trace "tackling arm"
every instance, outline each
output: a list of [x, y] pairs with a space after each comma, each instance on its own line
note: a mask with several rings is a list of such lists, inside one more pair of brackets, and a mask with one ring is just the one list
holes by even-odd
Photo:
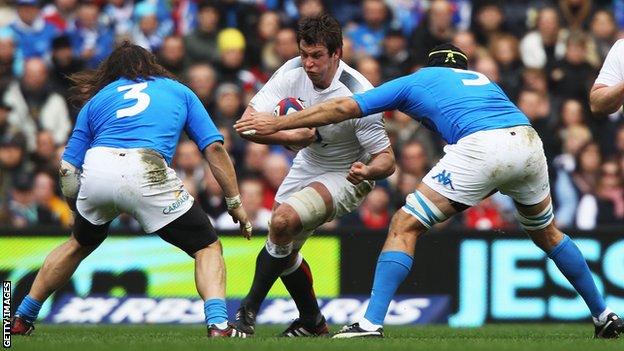
[[592, 88], [590, 94], [590, 105], [592, 113], [597, 114], [610, 114], [616, 112], [624, 103], [624, 82], [621, 82], [613, 86], [609, 86], [602, 84], [595, 84]]
[[[316, 140], [315, 130], [310, 128], [300, 128], [295, 130], [281, 131], [268, 135], [252, 135], [240, 133], [238, 134], [243, 138], [261, 144], [272, 144], [287, 145], [301, 147], [306, 147]], [[251, 115], [258, 112], [253, 107], [248, 106], [244, 112], [241, 119], [249, 118]]]

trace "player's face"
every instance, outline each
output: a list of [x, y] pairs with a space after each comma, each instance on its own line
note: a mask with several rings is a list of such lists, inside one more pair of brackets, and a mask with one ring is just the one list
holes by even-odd
[[321, 44], [308, 45], [302, 40], [299, 45], [301, 58], [303, 67], [306, 73], [315, 86], [322, 88], [327, 88], [330, 84], [337, 68], [338, 67], [339, 55], [338, 51], [330, 55], [327, 48]]

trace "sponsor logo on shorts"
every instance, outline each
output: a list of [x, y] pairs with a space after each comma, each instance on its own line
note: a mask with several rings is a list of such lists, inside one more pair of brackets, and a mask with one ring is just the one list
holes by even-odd
[[182, 204], [188, 200], [190, 196], [188, 192], [184, 191], [177, 196], [177, 200], [165, 208], [164, 208], [162, 212], [166, 215], [171, 213], [178, 209]]
[[453, 186], [451, 178], [451, 174], [450, 172], [446, 172], [446, 170], [442, 170], [438, 175], [432, 176], [432, 178], [437, 180], [438, 182], [444, 186], [448, 186], [453, 190], [455, 190]]

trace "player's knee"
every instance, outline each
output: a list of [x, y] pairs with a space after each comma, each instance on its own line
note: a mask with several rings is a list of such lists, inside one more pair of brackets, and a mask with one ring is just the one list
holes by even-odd
[[402, 238], [405, 240], [414, 240], [427, 231], [427, 227], [410, 215], [403, 211], [397, 211], [393, 216], [390, 225], [389, 232], [389, 236], [398, 238]]
[[272, 215], [271, 219], [270, 228], [270, 233], [273, 238], [278, 240], [282, 240], [292, 238], [293, 234], [294, 227], [293, 223], [294, 221], [293, 214], [289, 213], [289, 211], [278, 208]]
[[543, 210], [538, 213], [534, 215], [530, 215], [524, 214], [518, 210], [517, 214], [517, 218], [522, 228], [529, 233], [534, 232], [542, 231], [546, 228], [551, 227], [554, 219], [553, 209], [551, 201]]
[[67, 252], [73, 255], [77, 255], [82, 257], [86, 257], [98, 247], [101, 241], [94, 244], [89, 243], [87, 244], [79, 242], [73, 234], [67, 242], [66, 248]]

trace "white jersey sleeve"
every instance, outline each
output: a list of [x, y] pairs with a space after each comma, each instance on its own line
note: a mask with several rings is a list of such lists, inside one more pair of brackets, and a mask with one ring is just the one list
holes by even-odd
[[293, 69], [301, 66], [301, 61], [299, 56], [288, 61], [277, 70], [269, 80], [251, 100], [249, 105], [257, 111], [262, 112], [272, 112], [280, 100], [289, 96], [289, 92], [288, 87], [292, 85], [288, 82], [289, 78], [286, 73]]
[[374, 155], [382, 151], [390, 146], [390, 142], [385, 129], [385, 124], [381, 113], [370, 115], [354, 120], [355, 124], [356, 136], [359, 142], [368, 154]]
[[620, 39], [613, 45], [608, 54], [597, 78], [594, 84], [603, 84], [608, 86], [612, 86], [624, 81], [624, 39]]

